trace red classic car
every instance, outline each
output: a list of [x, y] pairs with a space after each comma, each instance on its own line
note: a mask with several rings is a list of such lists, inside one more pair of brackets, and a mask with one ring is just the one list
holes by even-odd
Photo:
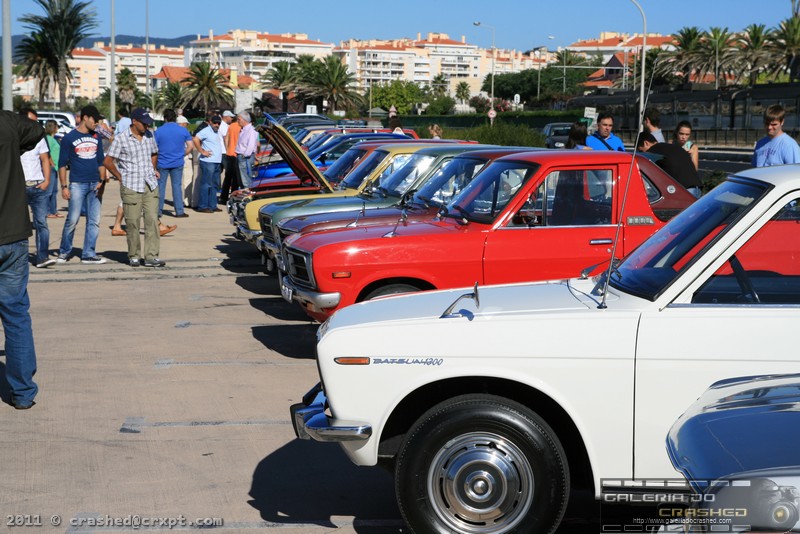
[[674, 215], [692, 203], [695, 198], [643, 155], [635, 159], [629, 154], [607, 151], [541, 151], [509, 155], [492, 162], [433, 219], [409, 223], [402, 215], [395, 223], [292, 235], [286, 239], [283, 255], [287, 272], [281, 279], [281, 291], [286, 300], [298, 302], [313, 319], [324, 320], [340, 307], [394, 293], [490, 284], [525, 282], [578, 276], [588, 265], [609, 261], [619, 224], [616, 258], [626, 255]]

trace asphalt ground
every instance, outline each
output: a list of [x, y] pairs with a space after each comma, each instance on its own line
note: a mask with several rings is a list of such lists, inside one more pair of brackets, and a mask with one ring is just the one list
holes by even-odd
[[[79, 259], [85, 225], [82, 219], [75, 234], [75, 256], [66, 264], [31, 270], [29, 288], [38, 361], [36, 406], [26, 411], [13, 410], [5, 378], [5, 353], [0, 352], [0, 531], [63, 533], [214, 530], [235, 533], [407, 533], [395, 504], [392, 477], [380, 469], [353, 466], [336, 445], [295, 440], [287, 412], [318, 379], [314, 358], [316, 324], [281, 299], [277, 280], [261, 274], [260, 257], [251, 245], [234, 240], [226, 212], [202, 214], [189, 210], [190, 218], [174, 219], [169, 204], [162, 222], [180, 227], [161, 239], [161, 256], [168, 264], [160, 269], [127, 266], [126, 239], [109, 235], [120, 193], [118, 182], [111, 182], [106, 192], [97, 252], [109, 260], [105, 265], [81, 265]], [[561, 526], [559, 534], [597, 532], [598, 505], [587, 497], [571, 500], [571, 519]], [[52, 251], [57, 251], [64, 219], [49, 219]]]

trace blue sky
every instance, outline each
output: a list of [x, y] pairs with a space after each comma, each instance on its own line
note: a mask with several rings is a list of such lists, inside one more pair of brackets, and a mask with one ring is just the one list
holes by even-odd
[[[273, 33], [307, 33], [310, 38], [337, 44], [346, 38], [381, 39], [408, 37], [415, 38], [418, 33], [443, 32], [458, 40], [463, 35], [468, 43], [487, 48], [491, 46], [492, 33], [490, 29], [473, 26], [476, 20], [495, 27], [495, 42], [497, 47], [522, 50], [544, 45], [554, 49], [581, 39], [597, 37], [601, 30], [633, 33], [642, 31], [642, 16], [631, 0], [501, 0], [406, 0], [402, 1], [368, 0], [149, 0], [149, 34], [156, 37], [175, 37], [188, 34], [224, 33], [231, 29], [251, 29]], [[771, 28], [790, 15], [791, 0], [639, 0], [647, 18], [648, 32], [670, 34], [685, 26], [697, 26], [704, 29], [714, 26], [726, 27], [737, 32], [752, 23], [762, 23]], [[145, 35], [145, 0], [115, 0], [117, 34]], [[24, 33], [24, 29], [17, 19], [25, 13], [42, 13], [33, 0], [11, 0], [12, 30], [13, 34]], [[90, 0], [98, 16], [97, 35], [110, 35], [110, 0]]]

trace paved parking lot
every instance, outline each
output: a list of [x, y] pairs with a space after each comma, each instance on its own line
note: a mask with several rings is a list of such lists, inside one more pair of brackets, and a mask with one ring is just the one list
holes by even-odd
[[[44, 270], [32, 269], [29, 288], [39, 364], [36, 378], [41, 390], [31, 411], [16, 411], [9, 404], [8, 385], [0, 379], [0, 466], [1, 530], [11, 529], [14, 522], [40, 524], [39, 532], [133, 532], [137, 518], [155, 518], [156, 530], [165, 530], [169, 521], [180, 527], [180, 519], [213, 523], [226, 532], [401, 532], [401, 522], [393, 497], [391, 476], [378, 469], [355, 468], [334, 445], [327, 446], [295, 440], [288, 418], [288, 407], [318, 380], [313, 358], [316, 325], [280, 299], [276, 280], [259, 274], [259, 258], [249, 247], [229, 237], [231, 230], [225, 213], [191, 214], [188, 219], [163, 218], [166, 224], [178, 221], [179, 229], [161, 240], [161, 257], [169, 263], [161, 271], [127, 266], [125, 238], [109, 236], [118, 197], [118, 183], [112, 183], [106, 194], [98, 252], [110, 260], [105, 266], [81, 265], [78, 258]], [[52, 249], [58, 246], [64, 219], [50, 219]], [[76, 247], [82, 245], [83, 220], [76, 234]], [[116, 528], [95, 525], [119, 519]], [[5, 358], [0, 350], [0, 375], [4, 375]]]
[[[0, 466], [0, 531], [19, 531], [26, 524], [45, 533], [118, 532], [214, 529], [219, 532], [336, 533], [384, 534], [406, 532], [394, 501], [392, 477], [378, 468], [358, 468], [349, 462], [337, 446], [295, 440], [287, 410], [318, 380], [313, 356], [316, 326], [302, 312], [281, 300], [277, 280], [260, 274], [260, 260], [252, 246], [233, 240], [226, 213], [198, 214], [191, 211], [188, 219], [163, 218], [168, 225], [178, 220], [179, 228], [161, 240], [161, 258], [169, 263], [161, 270], [128, 267], [125, 238], [109, 235], [118, 196], [118, 184], [112, 181], [106, 194], [98, 252], [110, 260], [106, 265], [81, 265], [78, 256], [65, 265], [31, 270], [29, 287], [39, 363], [37, 405], [29, 411], [15, 411], [9, 404], [8, 384], [0, 377]], [[586, 519], [568, 521], [559, 530], [559, 534], [595, 532], [596, 505], [572, 502], [573, 512]], [[58, 246], [64, 219], [50, 219], [52, 250]], [[82, 245], [84, 221], [76, 232], [76, 248]], [[0, 376], [4, 377], [4, 355], [0, 349]]]

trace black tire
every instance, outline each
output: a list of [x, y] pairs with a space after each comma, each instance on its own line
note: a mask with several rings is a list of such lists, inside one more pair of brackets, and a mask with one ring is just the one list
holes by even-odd
[[395, 488], [398, 505], [407, 524], [415, 534], [504, 534], [509, 533], [546, 534], [554, 531], [562, 519], [569, 497], [569, 472], [565, 453], [555, 434], [539, 416], [520, 404], [497, 396], [473, 394], [457, 397], [439, 404], [420, 417], [407, 434], [397, 456], [395, 475]]
[[378, 297], [390, 295], [415, 292], [420, 291], [420, 289], [410, 284], [392, 284], [380, 287], [374, 290], [367, 295], [364, 300], [367, 301]]

